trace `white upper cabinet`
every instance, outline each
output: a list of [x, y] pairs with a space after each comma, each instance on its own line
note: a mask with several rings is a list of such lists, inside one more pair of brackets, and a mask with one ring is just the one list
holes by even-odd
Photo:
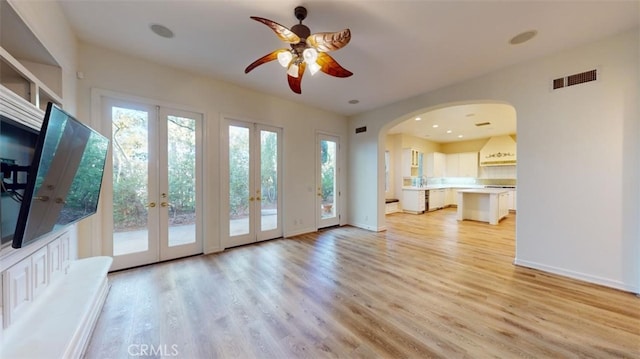
[[418, 150], [409, 148], [402, 149], [402, 177], [412, 177], [419, 176], [420, 160], [422, 156]]
[[434, 152], [427, 154], [426, 164], [426, 177], [444, 177], [446, 169], [446, 155], [442, 153]]
[[446, 177], [471, 177], [475, 178], [478, 177], [478, 152], [466, 152], [462, 153], [448, 154], [446, 156]]
[[449, 177], [459, 177], [459, 156], [458, 152], [453, 154], [446, 154], [446, 176]]
[[459, 177], [471, 177], [475, 178], [478, 177], [478, 152], [467, 152], [465, 153], [459, 153]]

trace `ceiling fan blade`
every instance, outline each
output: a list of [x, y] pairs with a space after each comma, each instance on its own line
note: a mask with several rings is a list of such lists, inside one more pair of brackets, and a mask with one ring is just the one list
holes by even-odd
[[289, 51], [286, 49], [278, 49], [260, 58], [249, 65], [245, 70], [245, 74], [248, 73], [255, 68], [263, 64], [277, 59], [278, 52], [279, 53], [283, 51]]
[[271, 20], [259, 17], [251, 16], [250, 18], [266, 25], [272, 29], [281, 40], [292, 44], [296, 44], [301, 41], [300, 37], [294, 33], [288, 28]]
[[301, 94], [301, 82], [303, 75], [305, 71], [306, 66], [307, 65], [303, 62], [298, 65], [298, 77], [293, 77], [289, 75], [287, 75], [289, 85], [292, 91], [298, 94]]
[[345, 69], [334, 60], [331, 56], [323, 52], [318, 53], [318, 57], [316, 62], [321, 66], [320, 70], [329, 75], [337, 77], [348, 77], [354, 74], [353, 73]]
[[321, 52], [325, 52], [337, 50], [347, 45], [351, 38], [351, 34], [349, 29], [345, 29], [338, 32], [325, 32], [313, 34], [309, 36], [306, 40], [307, 43], [314, 47]]

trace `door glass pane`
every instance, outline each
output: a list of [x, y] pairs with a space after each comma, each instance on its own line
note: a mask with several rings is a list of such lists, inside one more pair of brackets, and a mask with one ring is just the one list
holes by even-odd
[[168, 170], [168, 197], [161, 196], [161, 206], [167, 206], [169, 223], [168, 241], [169, 247], [196, 242], [196, 137], [196, 123], [194, 119], [172, 116], [167, 116], [167, 148]]
[[278, 140], [276, 132], [261, 130], [261, 143], [260, 150], [261, 166], [260, 170], [261, 178], [260, 191], [259, 196], [261, 200], [261, 231], [276, 229], [278, 222], [278, 197], [277, 188], [278, 180], [277, 176], [278, 170], [277, 166], [278, 162]]
[[230, 222], [229, 224], [230, 236], [234, 236], [246, 234], [250, 233], [249, 200], [250, 195], [249, 191], [250, 175], [249, 165], [250, 157], [249, 134], [249, 129], [245, 127], [229, 126], [229, 216]]
[[148, 112], [116, 107], [112, 107], [112, 132], [113, 188], [113, 252], [114, 256], [148, 250], [148, 195], [147, 191], [148, 177], [148, 157], [149, 153], [148, 134]]
[[323, 219], [336, 217], [336, 207], [335, 202], [336, 198], [335, 194], [336, 184], [335, 171], [336, 173], [336, 161], [337, 147], [336, 142], [333, 141], [321, 140], [321, 191], [321, 218]]

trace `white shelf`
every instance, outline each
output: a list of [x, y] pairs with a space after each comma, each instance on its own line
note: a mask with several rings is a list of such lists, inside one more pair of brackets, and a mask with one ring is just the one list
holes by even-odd
[[[51, 101], [62, 106], [62, 98], [59, 96], [40, 80], [17, 59], [12, 56], [7, 50], [0, 46], [0, 59], [2, 63], [4, 71], [0, 81], [3, 86], [38, 108], [44, 110], [47, 101]], [[13, 71], [6, 71], [8, 67]]]

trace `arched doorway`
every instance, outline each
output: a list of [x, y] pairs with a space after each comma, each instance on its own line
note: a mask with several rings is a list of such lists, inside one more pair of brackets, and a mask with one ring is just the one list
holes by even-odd
[[[385, 180], [379, 182], [380, 187], [378, 193], [384, 193], [384, 199], [392, 198], [399, 199], [402, 208], [403, 188], [440, 185], [444, 187], [472, 185], [474, 186], [500, 184], [516, 186], [517, 178], [516, 164], [500, 166], [478, 166], [477, 154], [491, 137], [508, 136], [516, 140], [516, 112], [513, 106], [502, 101], [488, 101], [484, 100], [449, 103], [419, 109], [391, 121], [381, 129], [379, 136], [380, 149], [384, 154], [380, 156], [379, 173]], [[464, 153], [466, 158], [476, 154], [475, 167], [473, 171], [453, 171], [459, 166], [457, 158]], [[510, 200], [510, 208], [516, 209], [516, 190], [514, 187]], [[409, 212], [422, 213], [430, 208], [409, 208]], [[449, 206], [454, 199], [449, 198], [439, 206]], [[385, 211], [385, 203], [379, 200], [380, 206], [379, 211]], [[377, 218], [385, 218], [383, 214]], [[380, 226], [385, 227], [384, 221]], [[436, 166], [429, 161], [436, 162]], [[445, 167], [449, 167], [448, 174]]]

